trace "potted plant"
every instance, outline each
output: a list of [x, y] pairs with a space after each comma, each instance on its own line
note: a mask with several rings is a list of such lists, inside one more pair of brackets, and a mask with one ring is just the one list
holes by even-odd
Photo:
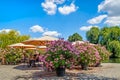
[[53, 41], [48, 44], [47, 49], [47, 53], [46, 51], [47, 55], [46, 53], [47, 58], [46, 56], [46, 61], [50, 63], [51, 65], [52, 63], [53, 68], [56, 70], [57, 76], [64, 76], [65, 74], [65, 69], [68, 67], [72, 66], [73, 61], [72, 61], [75, 57], [77, 54], [76, 50], [73, 45], [69, 42], [67, 41], [65, 41], [62, 39], [54, 41]]
[[87, 70], [89, 65], [92, 65], [100, 60], [101, 58], [98, 51], [97, 50], [94, 46], [87, 42], [83, 43], [79, 43], [75, 44], [75, 46], [79, 54], [79, 56], [77, 56], [77, 61], [80, 66], [81, 64], [81, 66], [83, 70]]

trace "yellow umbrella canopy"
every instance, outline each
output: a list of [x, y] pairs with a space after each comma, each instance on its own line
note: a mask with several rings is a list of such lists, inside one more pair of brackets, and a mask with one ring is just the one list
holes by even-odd
[[25, 48], [25, 50], [36, 50], [36, 48]]
[[50, 41], [45, 41], [33, 40], [28, 40], [21, 43], [23, 43], [29, 45], [41, 46], [45, 45]]
[[28, 44], [39, 46], [47, 46], [45, 45], [51, 41], [57, 40], [59, 39], [54, 37], [48, 36], [44, 36], [40, 38], [27, 40], [21, 43]]
[[41, 50], [45, 51], [47, 47], [45, 46], [38, 46], [35, 48], [24, 48], [27, 50]]
[[17, 48], [36, 48], [36, 46], [32, 45], [28, 45], [21, 43], [18, 43], [14, 44], [8, 45], [8, 47]]

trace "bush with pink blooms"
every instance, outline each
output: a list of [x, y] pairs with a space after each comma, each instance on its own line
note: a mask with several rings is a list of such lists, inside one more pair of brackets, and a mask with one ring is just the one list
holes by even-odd
[[50, 42], [47, 47], [47, 51], [45, 57], [46, 55], [46, 63], [51, 65], [46, 67], [50, 67], [55, 69], [61, 67], [63, 68], [68, 67], [70, 68], [71, 66], [80, 65], [82, 66], [83, 64], [87, 66], [94, 66], [98, 63], [99, 63], [104, 60], [109, 58], [110, 53], [105, 49], [107, 48], [97, 45], [91, 44], [87, 42], [83, 43], [77, 43], [73, 45], [72, 44], [71, 42], [65, 41], [61, 39], [59, 40]]
[[63, 68], [72, 66], [72, 64], [73, 64], [75, 60], [74, 60], [77, 54], [76, 51], [75, 47], [69, 42], [67, 41], [65, 41], [62, 39], [54, 41], [53, 41], [48, 44], [47, 47], [47, 53], [46, 51], [47, 55], [46, 53], [47, 58], [46, 56], [46, 61], [50, 63], [52, 66], [53, 64], [53, 66], [55, 69], [61, 67]]
[[87, 42], [85, 43], [79, 43], [81, 44], [78, 43], [74, 45], [76, 48], [79, 54], [78, 58], [77, 56], [77, 61], [78, 65], [83, 64], [88, 65], [86, 66], [91, 65], [93, 65], [98, 62], [99, 62], [99, 61], [101, 58], [98, 51], [94, 46]]
[[109, 56], [112, 54], [103, 46], [99, 45], [94, 45], [94, 46], [97, 50], [98, 51], [101, 58], [98, 63], [102, 63], [101, 62], [109, 60]]

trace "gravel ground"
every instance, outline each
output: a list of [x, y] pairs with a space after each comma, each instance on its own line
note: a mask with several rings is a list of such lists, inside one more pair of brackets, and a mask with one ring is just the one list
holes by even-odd
[[67, 72], [66, 76], [62, 77], [56, 77], [56, 74], [53, 72], [43, 72], [42, 68], [38, 67], [32, 68], [28, 68], [27, 66], [19, 65], [0, 65], [0, 80], [120, 80], [120, 64], [112, 63], [104, 63], [103, 62], [102, 67], [98, 67], [94, 68], [91, 70], [86, 71], [82, 70], [67, 70]]
[[100, 68], [102, 69], [97, 71], [98, 72], [93, 73], [93, 74], [101, 76], [109, 77], [114, 78], [112, 77], [119, 79], [120, 80], [120, 62], [119, 64], [115, 63], [103, 63], [102, 65], [104, 66]]

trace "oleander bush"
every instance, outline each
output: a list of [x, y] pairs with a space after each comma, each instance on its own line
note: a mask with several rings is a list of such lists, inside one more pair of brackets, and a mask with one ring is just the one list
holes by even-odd
[[94, 65], [94, 64], [99, 62], [101, 58], [101, 57], [98, 51], [94, 46], [87, 42], [83, 43], [77, 43], [74, 45], [76, 48], [79, 54], [79, 56], [77, 56], [77, 61], [75, 61], [79, 64], [77, 65], [84, 64], [88, 66], [90, 65]]
[[50, 65], [54, 67], [52, 68], [57, 68], [62, 67], [67, 68], [71, 66], [72, 66], [73, 62], [74, 64], [73, 59], [75, 59], [75, 58], [77, 54], [75, 47], [73, 46], [71, 42], [67, 41], [65, 41], [62, 39], [58, 40], [56, 40], [51, 42], [47, 45], [47, 49], [46, 54], [47, 52], [46, 57], [46, 61], [50, 64], [52, 64]]
[[94, 45], [94, 46], [98, 51], [101, 58], [99, 62], [102, 63], [100, 62], [108, 61], [111, 54], [104, 46], [98, 45]]

